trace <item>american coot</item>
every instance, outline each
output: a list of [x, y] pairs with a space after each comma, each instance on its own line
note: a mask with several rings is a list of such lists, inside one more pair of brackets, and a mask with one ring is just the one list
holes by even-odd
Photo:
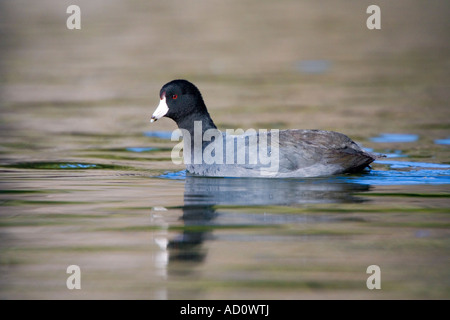
[[189, 173], [205, 176], [238, 177], [313, 177], [361, 171], [376, 159], [375, 155], [364, 151], [354, 142], [344, 134], [329, 131], [317, 130], [257, 130], [250, 129], [239, 135], [231, 134], [236, 133], [229, 130], [225, 133], [219, 131], [210, 116], [200, 92], [195, 85], [185, 80], [173, 80], [162, 87], [160, 91], [160, 103], [151, 118], [151, 123], [163, 117], [171, 118], [177, 123], [179, 130], [172, 135], [172, 140], [177, 140], [182, 134], [183, 140], [182, 147], [178, 144], [179, 150], [183, 149], [184, 162]]

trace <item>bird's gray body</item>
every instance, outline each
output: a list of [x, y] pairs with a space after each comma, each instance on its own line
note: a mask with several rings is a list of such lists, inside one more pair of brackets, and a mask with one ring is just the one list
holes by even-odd
[[[279, 130], [277, 139], [272, 140], [272, 132], [248, 134], [237, 136], [232, 136], [220, 133], [223, 139], [222, 143], [212, 142], [203, 144], [202, 150], [203, 156], [210, 154], [209, 150], [216, 152], [221, 147], [223, 151], [220, 163], [218, 156], [213, 163], [207, 163], [204, 156], [201, 163], [197, 163], [186, 161], [186, 170], [192, 174], [205, 176], [238, 177], [274, 177], [278, 178], [301, 177], [314, 177], [361, 171], [376, 159], [376, 156], [361, 149], [358, 145], [345, 135], [337, 132], [318, 130]], [[238, 161], [238, 152], [245, 152], [244, 161]], [[233, 153], [228, 159], [234, 161], [227, 161], [227, 156], [229, 152]], [[232, 145], [232, 150], [228, 147]]]

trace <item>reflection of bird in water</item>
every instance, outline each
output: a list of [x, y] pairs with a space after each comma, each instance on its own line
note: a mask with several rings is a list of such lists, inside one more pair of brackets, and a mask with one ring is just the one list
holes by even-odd
[[354, 196], [353, 193], [358, 192], [368, 191], [371, 186], [342, 181], [335, 178], [286, 179], [237, 178], [207, 178], [203, 177], [187, 176], [186, 181], [184, 199], [185, 205], [203, 205], [207, 204], [214, 205], [240, 205], [244, 206], [279, 205], [283, 205], [290, 206], [299, 204], [326, 203], [350, 203], [364, 201], [361, 197]]
[[185, 205], [183, 208], [183, 215], [181, 218], [184, 222], [184, 228], [183, 232], [169, 242], [168, 247], [170, 254], [169, 258], [171, 261], [176, 260], [186, 260], [200, 262], [204, 260], [206, 253], [200, 246], [208, 237], [210, 233], [208, 229], [208, 225], [212, 219], [216, 216], [215, 211], [211, 205]]
[[182, 219], [184, 223], [183, 232], [170, 241], [168, 245], [169, 255], [169, 261], [181, 261], [202, 262], [206, 256], [206, 251], [201, 247], [204, 241], [212, 238], [211, 231], [216, 227], [226, 224], [247, 225], [302, 223], [306, 221], [304, 215], [294, 215], [274, 214], [269, 216], [260, 214], [245, 214], [234, 212], [232, 208], [227, 208], [227, 213], [219, 213], [215, 206], [219, 205], [234, 206], [269, 206], [273, 205], [292, 206], [304, 204], [337, 203], [351, 203], [365, 201], [362, 197], [353, 195], [357, 192], [364, 192], [369, 190], [371, 186], [345, 182], [335, 178], [295, 179], [227, 178], [213, 178], [186, 176], [183, 212]]

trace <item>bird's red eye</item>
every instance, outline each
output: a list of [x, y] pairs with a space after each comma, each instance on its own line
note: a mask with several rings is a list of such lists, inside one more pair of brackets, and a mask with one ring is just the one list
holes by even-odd
[[176, 94], [172, 96], [172, 99], [177, 99], [178, 97]]

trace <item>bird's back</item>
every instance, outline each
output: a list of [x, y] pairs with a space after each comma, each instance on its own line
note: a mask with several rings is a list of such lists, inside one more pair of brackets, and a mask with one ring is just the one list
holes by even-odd
[[190, 173], [207, 176], [260, 177], [313, 177], [330, 175], [349, 172], [356, 172], [362, 170], [375, 160], [375, 156], [361, 149], [358, 145], [345, 135], [337, 132], [317, 130], [270, 130], [272, 131], [252, 132], [237, 136], [222, 134], [223, 139], [220, 144], [210, 145], [202, 152], [207, 155], [213, 150], [213, 155], [217, 157], [217, 150], [222, 150], [221, 163], [205, 163], [205, 158], [201, 164], [188, 164], [187, 168]]

